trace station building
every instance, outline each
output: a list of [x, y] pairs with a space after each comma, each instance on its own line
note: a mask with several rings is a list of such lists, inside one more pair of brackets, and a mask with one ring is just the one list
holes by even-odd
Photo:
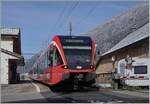
[[129, 34], [123, 39], [113, 47], [109, 50], [101, 55], [98, 61], [96, 66], [97, 66], [96, 74], [97, 74], [96, 82], [99, 83], [112, 83], [112, 74], [116, 72], [118, 63], [119, 60], [124, 59], [129, 56], [132, 57], [145, 58], [149, 58], [149, 23], [146, 23], [146, 24], [139, 28], [133, 32]]
[[16, 83], [18, 79], [17, 66], [19, 65], [23, 65], [24, 63], [24, 59], [22, 55], [21, 54], [21, 36], [20, 29], [16, 28], [0, 28], [1, 39], [0, 43], [1, 47], [0, 56], [0, 78], [1, 84], [5, 84]]

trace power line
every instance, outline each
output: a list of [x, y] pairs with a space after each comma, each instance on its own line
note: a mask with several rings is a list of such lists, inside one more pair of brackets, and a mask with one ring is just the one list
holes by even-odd
[[60, 13], [58, 17], [54, 26], [54, 28], [55, 28], [61, 19], [65, 11], [67, 6], [66, 5], [68, 4], [66, 4]]
[[[57, 26], [63, 15], [66, 9], [67, 5], [67, 3], [66, 3], [58, 16], [58, 18], [57, 18], [55, 23], [52, 29], [50, 30], [54, 32], [54, 29], [56, 32], [56, 29], [55, 29]], [[48, 37], [45, 41], [46, 45], [48, 45], [49, 39]]]
[[[73, 1], [73, 4], [69, 10], [69, 11], [66, 16], [66, 19], [64, 16], [64, 18], [58, 27], [57, 31], [61, 29], [66, 22], [70, 17], [76, 7], [78, 6], [79, 2], [80, 1], [78, 1], [74, 3]], [[57, 27], [57, 25], [61, 19], [62, 18], [67, 6], [64, 6], [64, 7], [60, 13], [60, 15], [59, 15], [55, 24], [53, 28], [55, 28]], [[42, 43], [46, 43], [47, 44], [49, 40], [49, 38], [48, 38]], [[41, 45], [44, 46], [44, 45], [45, 44]], [[51, 30], [53, 31], [54, 29]], [[44, 47], [43, 46], [43, 48], [44, 48]]]
[[90, 16], [98, 5], [98, 3], [96, 3], [96, 7], [94, 4], [87, 14], [81, 21], [77, 23], [78, 25], [87, 20], [87, 18], [91, 17]]
[[68, 13], [68, 14], [61, 24], [60, 24], [58, 29], [61, 29], [62, 27], [70, 17], [74, 10], [77, 6], [79, 2], [78, 0], [77, 3], [76, 1], [74, 5], [74, 2], [72, 7], [71, 5], [71, 8], [69, 12]]
[[[62, 27], [64, 24], [70, 17], [72, 13], [77, 6], [79, 2], [78, 1], [74, 3], [73, 1], [73, 4], [71, 6], [71, 8], [70, 8], [68, 13], [67, 14], [66, 19], [64, 14], [64, 16], [62, 15], [65, 13], [67, 6], [68, 3], [66, 3], [66, 4], [60, 13], [53, 28], [52, 31], [54, 31], [55, 30], [56, 31], [57, 24], [58, 25], [57, 32], [61, 27], [62, 29]], [[49, 38], [47, 38], [44, 42], [44, 43], [48, 43], [49, 42]], [[62, 19], [63, 16], [65, 18]], [[58, 24], [59, 22], [60, 24], [59, 26]], [[62, 21], [61, 22], [61, 20], [62, 20]], [[42, 44], [42, 46], [43, 46], [43, 45]]]

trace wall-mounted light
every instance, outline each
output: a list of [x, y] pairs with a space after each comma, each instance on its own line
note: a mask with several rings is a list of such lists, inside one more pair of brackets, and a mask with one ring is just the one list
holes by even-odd
[[125, 60], [127, 63], [128, 64], [132, 64], [133, 61], [131, 56], [129, 55], [127, 55], [125, 59]]
[[114, 62], [115, 60], [116, 62], [116, 56], [112, 56], [111, 60]]

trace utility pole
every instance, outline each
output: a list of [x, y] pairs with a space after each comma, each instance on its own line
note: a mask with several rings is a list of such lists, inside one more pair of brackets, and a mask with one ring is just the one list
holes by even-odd
[[72, 23], [70, 21], [69, 26], [69, 35], [72, 36]]

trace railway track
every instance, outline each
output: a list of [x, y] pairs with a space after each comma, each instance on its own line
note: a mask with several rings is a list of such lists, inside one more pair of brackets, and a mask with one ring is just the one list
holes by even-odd
[[[148, 92], [146, 96], [143, 96], [144, 94], [141, 96], [138, 96], [142, 94], [143, 93], [137, 92], [136, 92], [136, 96], [132, 96], [135, 94], [135, 92], [129, 92], [133, 94], [129, 94], [123, 92], [125, 91], [120, 91], [122, 93], [118, 93], [119, 91], [116, 91], [112, 89], [102, 89], [98, 90], [97, 88], [89, 87], [85, 87], [85, 89], [83, 90], [66, 91], [56, 92], [51, 91], [51, 90], [48, 86], [38, 82], [33, 81], [31, 82], [29, 81], [25, 83], [25, 87], [24, 89], [28, 88], [28, 91], [25, 91], [21, 88], [22, 84], [16, 85], [16, 86], [12, 85], [11, 85], [7, 87], [4, 86], [2, 90], [6, 93], [7, 91], [7, 94], [2, 94], [2, 96], [3, 102], [12, 103], [12, 102], [15, 103], [51, 103], [149, 103]], [[37, 87], [39, 87], [40, 91], [36, 91], [35, 89], [37, 89], [32, 83], [36, 84]], [[18, 92], [18, 89], [21, 90], [21, 92]], [[12, 90], [13, 90], [13, 97], [12, 94]], [[13, 87], [13, 86], [15, 87], [15, 91]], [[30, 87], [31, 85], [31, 89]], [[19, 93], [16, 93], [17, 92]]]
[[[46, 97], [45, 97], [48, 102], [57, 103], [63, 103], [61, 102], [67, 103], [65, 102], [70, 103], [145, 103], [149, 102], [148, 98], [143, 98], [136, 96], [132, 96], [124, 94], [117, 93], [117, 90], [116, 92], [112, 89], [101, 89], [99, 90], [98, 88], [90, 86], [86, 86], [85, 85], [84, 90], [79, 89], [78, 91], [78, 89], [71, 91], [64, 91], [54, 92], [49, 89], [49, 92], [45, 92], [41, 93], [44, 97], [46, 94]], [[56, 95], [52, 97], [47, 97], [50, 95], [52, 94]], [[49, 87], [48, 85], [45, 86]]]
[[65, 104], [65, 102], [70, 103], [145, 103], [149, 102], [148, 99], [149, 98], [144, 98], [129, 96], [122, 94], [115, 93], [111, 91], [101, 91], [101, 92], [94, 89], [90, 89], [92, 90], [79, 91], [69, 92], [64, 92], [56, 93], [57, 96], [53, 97], [55, 98], [50, 97], [52, 98], [47, 98], [47, 101], [50, 102], [54, 103], [55, 102], [60, 103], [64, 102]]

